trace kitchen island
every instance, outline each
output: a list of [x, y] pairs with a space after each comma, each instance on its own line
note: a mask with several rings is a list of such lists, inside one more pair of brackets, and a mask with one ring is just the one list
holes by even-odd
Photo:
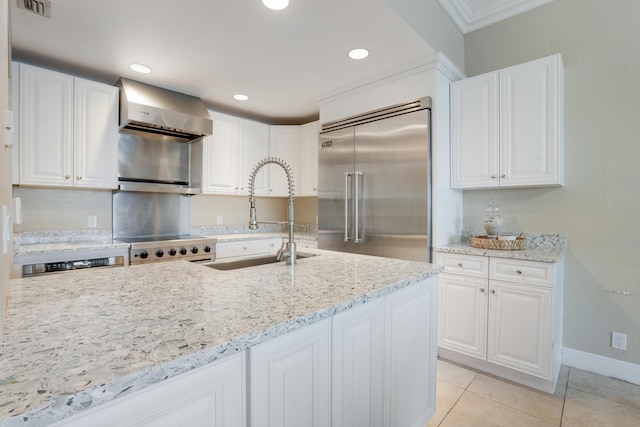
[[[5, 333], [0, 353], [0, 425], [45, 425], [107, 403], [115, 403], [168, 380], [293, 333], [324, 321], [418, 286], [432, 290], [435, 299], [435, 280], [442, 267], [429, 264], [317, 250], [304, 250], [311, 256], [300, 260], [294, 268], [280, 263], [230, 271], [217, 271], [204, 265], [180, 261], [106, 269], [87, 270], [11, 281]], [[433, 335], [433, 352], [419, 356], [427, 360], [435, 357], [435, 321], [430, 325], [415, 325], [426, 336]], [[431, 316], [435, 316], [435, 304], [420, 308]], [[435, 377], [425, 376], [422, 380], [435, 383]], [[385, 334], [394, 327], [385, 324]], [[435, 359], [428, 362], [435, 370]]]

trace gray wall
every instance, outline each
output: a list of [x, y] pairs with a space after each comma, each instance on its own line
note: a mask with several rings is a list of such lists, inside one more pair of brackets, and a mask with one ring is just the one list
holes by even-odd
[[[640, 364], [640, 81], [640, 34], [637, 28], [640, 21], [640, 2], [636, 0], [557, 0], [547, 5], [465, 36], [465, 62], [467, 75], [472, 76], [560, 52], [563, 58], [565, 69], [565, 182], [564, 188], [484, 191], [464, 191], [464, 228], [481, 230], [484, 209], [494, 194], [506, 219], [505, 229], [518, 231], [564, 233], [569, 235], [569, 251], [565, 263], [564, 347]], [[627, 333], [627, 352], [610, 348], [611, 330]]]

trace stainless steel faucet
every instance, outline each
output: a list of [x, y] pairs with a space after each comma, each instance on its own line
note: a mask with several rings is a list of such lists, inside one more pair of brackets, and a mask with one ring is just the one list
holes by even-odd
[[288, 223], [289, 231], [288, 242], [284, 242], [277, 254], [277, 261], [285, 260], [287, 264], [296, 264], [296, 245], [294, 241], [294, 182], [292, 172], [290, 167], [286, 162], [279, 158], [275, 157], [267, 157], [259, 162], [252, 170], [249, 177], [250, 199], [250, 220], [249, 227], [252, 231], [258, 228], [255, 205], [255, 195], [254, 197], [256, 175], [261, 168], [267, 164], [277, 164], [283, 168], [287, 176], [289, 193], [288, 210]]

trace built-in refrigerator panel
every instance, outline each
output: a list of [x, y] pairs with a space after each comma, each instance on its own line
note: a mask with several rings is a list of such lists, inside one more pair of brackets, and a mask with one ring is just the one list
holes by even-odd
[[319, 228], [318, 247], [324, 249], [427, 262], [431, 261], [430, 238], [431, 210], [430, 167], [430, 98], [394, 106], [324, 125], [319, 140], [319, 177], [318, 224]]
[[323, 249], [346, 252], [354, 252], [354, 241], [349, 237], [353, 232], [353, 218], [348, 214], [352, 208], [352, 181], [353, 177], [349, 175], [354, 169], [355, 154], [354, 147], [354, 127], [350, 127], [319, 135], [319, 141], [320, 147], [318, 185], [319, 190], [318, 213], [318, 245]]

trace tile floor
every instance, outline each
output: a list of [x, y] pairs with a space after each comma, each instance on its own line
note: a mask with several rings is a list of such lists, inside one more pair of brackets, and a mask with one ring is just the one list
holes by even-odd
[[437, 391], [436, 413], [427, 427], [471, 426], [476, 427], [493, 426], [497, 427], [536, 426], [593, 426], [640, 427], [640, 386], [594, 374], [589, 372], [563, 366], [555, 395], [544, 393], [481, 373], [444, 360], [438, 360]]

